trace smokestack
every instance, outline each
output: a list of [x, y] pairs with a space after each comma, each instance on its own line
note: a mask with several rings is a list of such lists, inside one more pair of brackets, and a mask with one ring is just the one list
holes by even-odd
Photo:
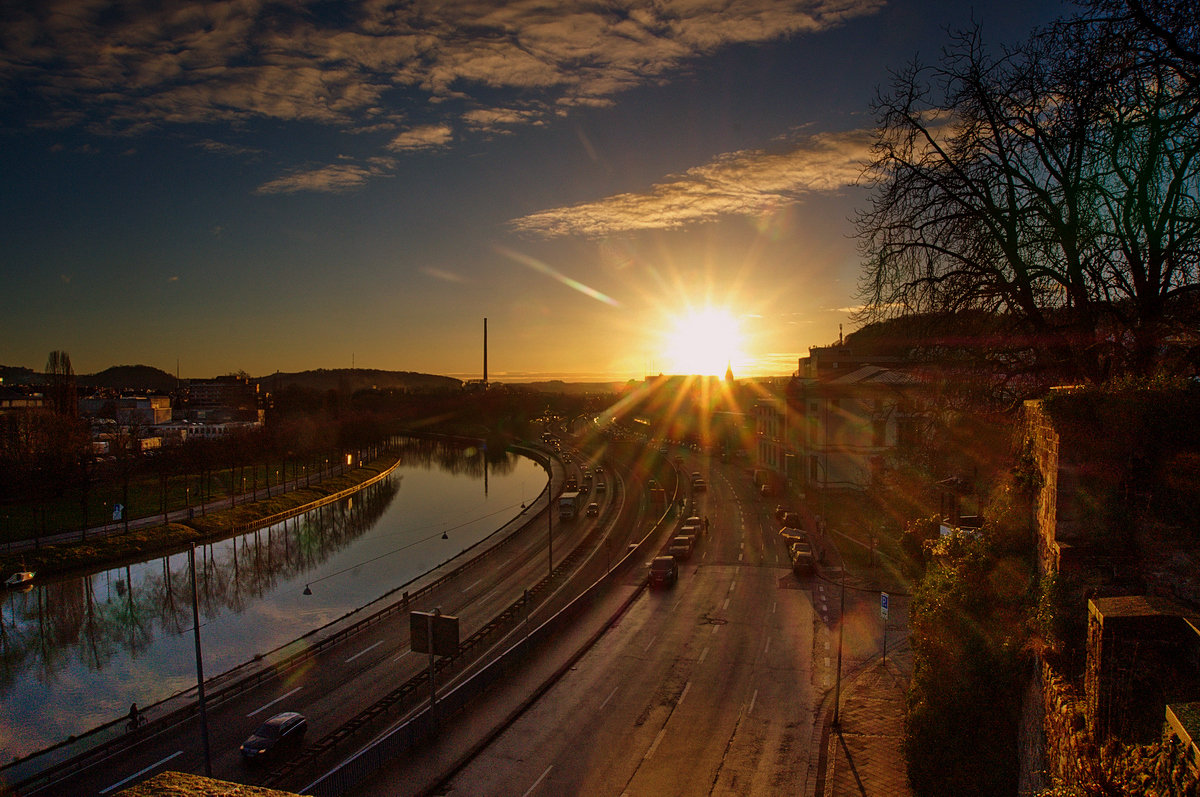
[[483, 349], [483, 379], [484, 385], [486, 388], [488, 379], [487, 356], [487, 319], [485, 316], [483, 330], [484, 334], [483, 341], [484, 344]]

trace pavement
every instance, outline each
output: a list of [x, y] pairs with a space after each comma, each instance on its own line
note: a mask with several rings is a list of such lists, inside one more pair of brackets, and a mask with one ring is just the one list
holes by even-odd
[[913, 793], [908, 783], [902, 748], [905, 693], [912, 669], [912, 656], [906, 641], [898, 650], [888, 652], [886, 659], [879, 657], [843, 681], [838, 725], [832, 723], [832, 700], [827, 701], [821, 720], [821, 749], [813, 751], [824, 759], [824, 768], [819, 766], [813, 793], [814, 797], [907, 797]]

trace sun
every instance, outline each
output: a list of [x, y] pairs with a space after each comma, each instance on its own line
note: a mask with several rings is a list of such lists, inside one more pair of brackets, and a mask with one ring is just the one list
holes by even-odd
[[731, 364], [742, 360], [742, 334], [738, 320], [729, 310], [722, 308], [706, 307], [689, 311], [672, 319], [665, 334], [664, 349], [670, 373], [680, 374], [721, 376]]

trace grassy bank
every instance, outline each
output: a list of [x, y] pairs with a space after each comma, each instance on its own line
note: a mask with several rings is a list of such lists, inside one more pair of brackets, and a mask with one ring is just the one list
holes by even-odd
[[24, 568], [37, 573], [39, 580], [134, 561], [183, 549], [190, 544], [216, 540], [230, 535], [234, 526], [251, 525], [260, 520], [319, 501], [328, 496], [363, 483], [392, 467], [398, 458], [389, 455], [320, 483], [191, 519], [184, 523], [170, 523], [83, 541], [67, 545], [49, 545], [19, 554], [0, 554], [0, 573], [5, 575]]

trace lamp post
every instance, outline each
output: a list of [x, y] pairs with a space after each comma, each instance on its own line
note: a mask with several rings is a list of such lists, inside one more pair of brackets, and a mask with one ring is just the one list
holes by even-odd
[[551, 464], [548, 479], [548, 485], [547, 489], [548, 501], [547, 511], [548, 517], [548, 572], [551, 577], [553, 573], [553, 554], [552, 541], [553, 519], [553, 493], [552, 489], [553, 479], [553, 464]]
[[195, 543], [191, 543], [189, 550], [189, 562], [191, 577], [191, 582], [194, 634], [196, 657], [197, 685], [203, 747], [205, 763], [205, 773], [208, 777], [212, 777], [212, 772], [206, 709], [199, 616], [198, 611], [198, 594], [196, 578], [195, 549]]
[[842, 664], [842, 653], [843, 643], [845, 600], [845, 566], [842, 562], [840, 608], [839, 612], [838, 635], [837, 668], [835, 686], [835, 703], [832, 724], [835, 728], [840, 726], [840, 688]]

